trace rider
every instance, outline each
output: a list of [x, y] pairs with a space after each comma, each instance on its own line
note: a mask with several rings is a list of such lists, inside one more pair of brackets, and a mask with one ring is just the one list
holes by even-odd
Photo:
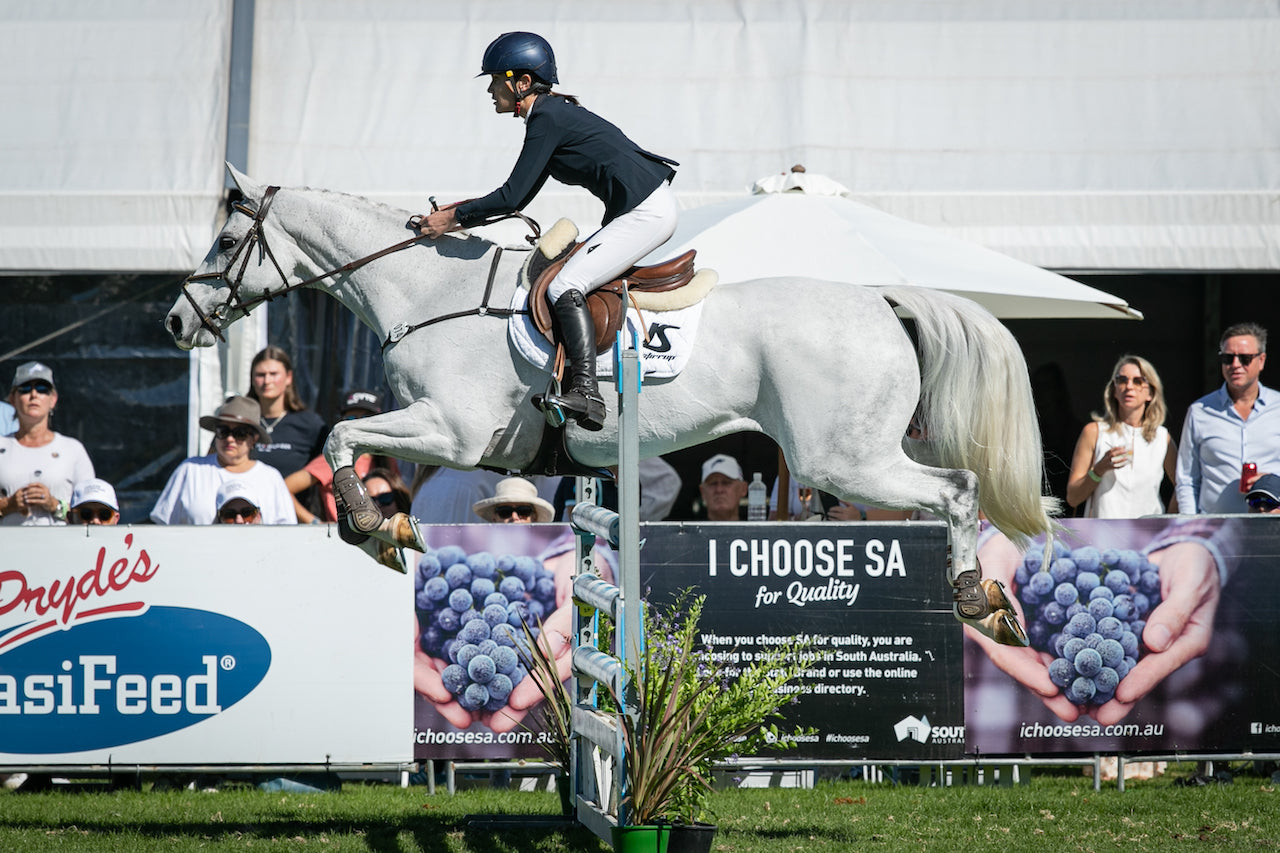
[[676, 226], [678, 206], [670, 186], [677, 162], [641, 149], [612, 124], [579, 105], [576, 98], [551, 91], [558, 82], [553, 51], [548, 41], [533, 33], [513, 32], [501, 35], [488, 46], [482, 60], [481, 74], [492, 76], [488, 89], [498, 113], [510, 113], [526, 121], [525, 145], [508, 180], [499, 188], [484, 197], [435, 211], [421, 221], [420, 233], [433, 239], [452, 230], [525, 208], [549, 178], [588, 189], [605, 207], [602, 226], [564, 266], [549, 285], [548, 295], [567, 356], [568, 387], [560, 396], [550, 395], [547, 402], [561, 407], [567, 416], [589, 430], [601, 430], [606, 410], [595, 379], [596, 348], [593, 322], [584, 295], [613, 279], [670, 238]]

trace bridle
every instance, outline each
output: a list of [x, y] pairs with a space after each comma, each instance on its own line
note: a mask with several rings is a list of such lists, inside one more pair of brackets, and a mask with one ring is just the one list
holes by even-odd
[[[225, 339], [216, 322], [225, 322], [233, 310], [241, 310], [247, 317], [253, 308], [331, 277], [352, 271], [380, 258], [407, 248], [429, 238], [424, 235], [418, 235], [308, 279], [291, 284], [266, 240], [263, 224], [280, 186], [268, 186], [256, 210], [242, 201], [234, 202], [233, 209], [252, 218], [252, 223], [221, 271], [190, 275], [184, 282], [182, 291], [203, 327], [212, 333], [217, 340], [225, 343]], [[246, 300], [239, 298], [239, 291], [254, 246], [258, 248], [258, 263], [269, 258], [284, 286], [276, 290], [266, 290], [259, 296]], [[230, 289], [226, 299], [206, 315], [189, 290], [189, 283], [218, 280], [225, 281]], [[409, 331], [441, 320], [474, 313], [485, 314], [491, 311], [487, 304], [498, 257], [502, 253], [499, 249], [490, 274], [484, 305], [475, 311], [449, 315], [399, 331], [397, 341]], [[528, 223], [537, 235], [541, 232], [536, 223], [517, 212], [515, 216]], [[484, 225], [513, 216], [505, 215], [485, 220]], [[415, 216], [408, 224], [416, 229]]]

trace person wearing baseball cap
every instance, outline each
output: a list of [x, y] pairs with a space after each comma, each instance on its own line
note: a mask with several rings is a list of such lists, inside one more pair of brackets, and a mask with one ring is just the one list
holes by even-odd
[[259, 502], [251, 486], [241, 480], [228, 480], [219, 487], [215, 498], [216, 512], [215, 524], [262, 524]]
[[740, 505], [747, 494], [747, 484], [744, 479], [741, 467], [735, 458], [726, 454], [717, 454], [704, 462], [699, 490], [708, 521], [741, 521]]
[[207, 456], [190, 458], [181, 463], [173, 473], [151, 513], [152, 520], [158, 524], [214, 524], [218, 504], [215, 499], [221, 486], [232, 480], [240, 481], [253, 491], [264, 524], [292, 524], [297, 522], [292, 499], [279, 472], [274, 468], [249, 456], [255, 442], [267, 440], [267, 434], [261, 423], [261, 411], [257, 401], [241, 396], [232, 396], [211, 415], [200, 417], [200, 427], [214, 431], [214, 453]]
[[[292, 496], [298, 521], [305, 524], [335, 523], [337, 519], [336, 503], [333, 494], [333, 471], [323, 454], [319, 454], [301, 469], [290, 474], [285, 479], [286, 486]], [[365, 389], [355, 388], [344, 392], [340, 399], [339, 420], [347, 421], [382, 414], [381, 398], [375, 392]], [[354, 464], [357, 475], [363, 479], [377, 462], [379, 467], [390, 468], [394, 464], [385, 456], [376, 457], [366, 454], [359, 457]], [[314, 508], [322, 510], [318, 515], [298, 497], [312, 488], [318, 488], [320, 505]]]
[[68, 517], [69, 524], [104, 525], [116, 525], [119, 520], [119, 506], [114, 488], [103, 479], [93, 478], [76, 484], [73, 490]]
[[59, 400], [52, 368], [38, 361], [23, 363], [16, 369], [7, 400], [15, 410], [18, 426], [14, 432], [0, 437], [0, 526], [64, 524], [74, 484], [95, 477], [95, 471], [84, 446], [77, 440], [52, 430], [50, 421]]
[[1265, 473], [1257, 478], [1246, 496], [1246, 501], [1250, 513], [1265, 514], [1280, 514], [1280, 475]]

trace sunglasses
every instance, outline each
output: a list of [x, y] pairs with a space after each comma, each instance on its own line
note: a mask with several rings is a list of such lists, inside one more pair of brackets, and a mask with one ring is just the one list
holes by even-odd
[[1260, 495], [1247, 498], [1248, 505], [1253, 511], [1264, 512], [1270, 512], [1280, 506], [1280, 502], [1270, 497]]
[[47, 382], [48, 381], [32, 381], [21, 384], [15, 387], [19, 394], [29, 394], [33, 392], [43, 395], [51, 395], [53, 391], [53, 385]]
[[253, 507], [238, 508], [224, 507], [218, 514], [221, 521], [225, 523], [233, 523], [237, 518], [241, 518], [247, 522], [251, 522], [258, 516], [258, 510]]
[[1147, 383], [1147, 379], [1143, 376], [1127, 377], [1119, 375], [1113, 377], [1113, 384], [1118, 388], [1122, 388], [1126, 387], [1130, 384], [1138, 388], [1144, 387]]
[[494, 513], [497, 518], [504, 520], [514, 515], [522, 517], [534, 517], [534, 507], [531, 505], [499, 505], [494, 508]]
[[1263, 353], [1219, 353], [1219, 361], [1224, 366], [1231, 366], [1234, 360], [1238, 359], [1243, 367], [1248, 367], [1255, 358]]
[[78, 508], [73, 511], [82, 522], [87, 523], [95, 520], [104, 524], [111, 521], [116, 512], [107, 507], [99, 507], [95, 509], [91, 508]]
[[225, 440], [230, 437], [234, 437], [238, 441], [242, 442], [257, 438], [258, 434], [253, 428], [241, 426], [235, 427], [231, 427], [223, 425], [216, 428], [215, 432], [216, 438]]
[[396, 496], [395, 496], [394, 492], [386, 492], [378, 495], [371, 496], [375, 502], [382, 506], [389, 506], [394, 505]]

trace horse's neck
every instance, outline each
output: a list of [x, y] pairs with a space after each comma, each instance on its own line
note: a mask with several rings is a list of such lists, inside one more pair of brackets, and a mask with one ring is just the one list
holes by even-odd
[[[312, 286], [331, 294], [383, 339], [391, 328], [400, 323], [412, 324], [435, 316], [477, 307], [481, 294], [467, 284], [468, 280], [487, 273], [488, 264], [479, 261], [493, 256], [495, 245], [479, 240], [466, 257], [450, 256], [451, 244], [435, 245], [425, 240], [379, 258], [346, 273], [322, 279]], [[298, 202], [281, 221], [294, 238], [311, 268], [304, 277], [316, 277], [412, 239], [414, 234], [405, 226], [410, 214], [351, 196], [315, 190], [298, 190]]]

